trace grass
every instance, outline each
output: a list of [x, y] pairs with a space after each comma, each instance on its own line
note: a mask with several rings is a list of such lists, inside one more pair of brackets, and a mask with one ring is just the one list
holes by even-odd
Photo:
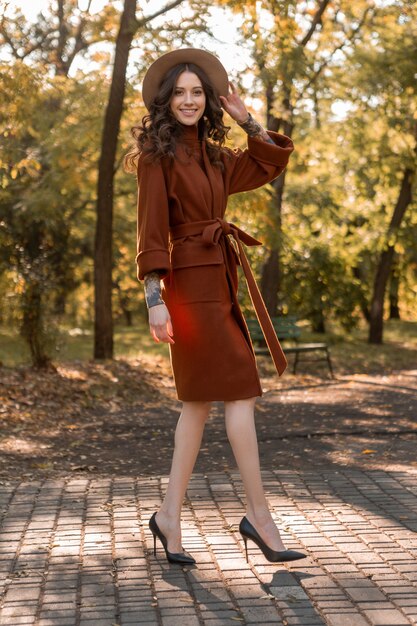
[[[368, 327], [365, 323], [359, 328], [350, 333], [328, 333], [325, 339], [328, 343], [339, 373], [365, 373], [386, 374], [398, 370], [417, 369], [417, 322], [398, 320], [387, 320], [384, 326], [384, 343], [380, 345], [368, 344]], [[306, 336], [306, 340], [320, 341], [321, 335], [311, 333]]]
[[[114, 339], [115, 357], [134, 357], [143, 352], [150, 355], [161, 355], [169, 358], [169, 349], [167, 344], [157, 344], [150, 335], [147, 323], [138, 319], [133, 327], [115, 325]], [[68, 361], [77, 360], [86, 361], [92, 358], [93, 352], [93, 329], [90, 325], [81, 328], [68, 326], [63, 326], [55, 340], [55, 347], [51, 352], [54, 361]], [[0, 362], [5, 366], [12, 367], [20, 365], [26, 365], [30, 363], [30, 356], [28, 348], [22, 338], [9, 328], [0, 327]]]
[[[324, 335], [303, 331], [302, 341], [325, 341], [330, 345], [332, 357], [338, 373], [376, 373], [383, 374], [402, 369], [417, 369], [417, 322], [397, 320], [390, 320], [385, 323], [384, 345], [371, 345], [367, 343], [367, 327], [364, 326], [349, 333], [343, 333], [337, 329], [332, 329]], [[116, 324], [114, 337], [116, 357], [133, 358], [141, 354], [160, 356], [169, 359], [168, 344], [156, 344], [150, 335], [146, 320], [138, 319], [133, 328]], [[93, 348], [93, 331], [91, 327], [77, 328], [67, 326], [61, 328], [57, 340], [53, 358], [56, 363], [76, 360], [86, 361], [92, 358]], [[4, 366], [11, 367], [26, 365], [30, 362], [28, 351], [22, 339], [8, 328], [0, 328], [0, 360]]]

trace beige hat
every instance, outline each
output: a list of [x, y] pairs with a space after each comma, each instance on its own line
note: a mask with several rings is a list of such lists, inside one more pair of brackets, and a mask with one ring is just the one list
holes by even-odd
[[193, 63], [202, 69], [206, 74], [212, 84], [218, 95], [227, 96], [229, 91], [227, 72], [216, 56], [204, 50], [195, 48], [183, 48], [164, 54], [151, 64], [147, 71], [143, 81], [142, 90], [142, 97], [146, 107], [149, 110], [150, 105], [157, 93], [163, 79], [169, 70], [178, 64], [187, 63]]

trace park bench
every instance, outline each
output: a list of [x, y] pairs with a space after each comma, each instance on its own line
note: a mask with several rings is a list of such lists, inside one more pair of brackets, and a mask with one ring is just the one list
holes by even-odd
[[[296, 374], [297, 367], [301, 361], [306, 362], [326, 361], [332, 378], [334, 378], [333, 370], [329, 350], [327, 344], [323, 342], [309, 343], [299, 343], [299, 339], [301, 334], [301, 330], [297, 324], [297, 317], [290, 315], [285, 316], [272, 317], [271, 320], [280, 342], [284, 343], [289, 340], [294, 344], [287, 346], [283, 344], [283, 349], [286, 355], [291, 353], [295, 354], [293, 366], [293, 373]], [[268, 348], [265, 341], [262, 330], [256, 318], [250, 318], [246, 320], [253, 343], [256, 354], [265, 354], [269, 352]], [[319, 355], [312, 358], [300, 358], [303, 354], [319, 353]]]

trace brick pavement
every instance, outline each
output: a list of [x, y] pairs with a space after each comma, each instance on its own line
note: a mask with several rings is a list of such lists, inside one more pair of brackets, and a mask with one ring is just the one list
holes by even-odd
[[262, 471], [269, 504], [288, 548], [307, 550], [310, 558], [291, 564], [269, 564], [254, 543], [248, 542], [250, 564], [245, 561], [243, 544], [237, 528], [244, 511], [244, 491], [238, 472], [228, 471], [192, 474], [183, 513], [183, 544], [197, 560], [197, 564], [188, 568], [169, 564], [158, 539], [156, 558], [153, 554], [153, 541], [147, 521], [160, 502], [168, 477], [86, 477], [74, 474], [69, 477], [26, 482], [0, 482], [1, 531], [0, 536], [0, 625], [73, 626], [226, 626], [251, 624], [301, 626], [387, 626], [417, 624], [417, 471], [366, 470], [328, 467], [323, 469]]

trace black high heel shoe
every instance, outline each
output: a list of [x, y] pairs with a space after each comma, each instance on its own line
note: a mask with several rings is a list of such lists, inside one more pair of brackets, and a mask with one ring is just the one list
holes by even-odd
[[167, 546], [167, 540], [165, 536], [161, 531], [158, 526], [156, 520], [156, 513], [155, 511], [149, 521], [149, 527], [153, 535], [154, 543], [154, 554], [156, 557], [156, 536], [158, 536], [165, 550], [166, 556], [170, 563], [178, 563], [183, 565], [196, 563], [195, 559], [187, 552], [179, 553], [172, 553], [168, 551]]
[[239, 527], [239, 531], [244, 541], [246, 556], [246, 560], [248, 563], [247, 540], [248, 538], [255, 542], [261, 550], [268, 561], [273, 562], [283, 562], [296, 560], [306, 558], [306, 554], [292, 550], [276, 551], [268, 547], [262, 539], [254, 527], [245, 516], [244, 516], [240, 522]]

